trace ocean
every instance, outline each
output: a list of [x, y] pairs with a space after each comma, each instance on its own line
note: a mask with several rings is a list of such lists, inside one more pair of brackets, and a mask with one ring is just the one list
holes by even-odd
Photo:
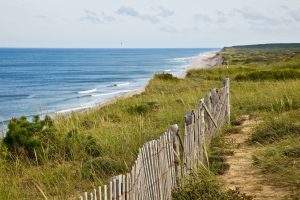
[[94, 106], [112, 99], [117, 96], [136, 90], [145, 86], [150, 79], [155, 73], [164, 72], [171, 73], [175, 75], [182, 75], [193, 59], [199, 55], [218, 50], [218, 49], [197, 48], [193, 49], [44, 49], [16, 48], [0, 48], [0, 123], [6, 122], [13, 117], [30, 116], [38, 114], [64, 113]]

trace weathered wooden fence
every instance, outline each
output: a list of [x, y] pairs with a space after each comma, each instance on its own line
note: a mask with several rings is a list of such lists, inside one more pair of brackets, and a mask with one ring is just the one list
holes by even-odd
[[217, 89], [212, 89], [211, 92], [207, 93], [205, 99], [201, 99], [197, 109], [187, 113], [185, 117], [185, 129], [183, 142], [180, 138], [179, 130], [177, 125], [172, 125], [169, 130], [165, 133], [157, 140], [153, 140], [146, 143], [140, 149], [134, 165], [129, 173], [112, 177], [108, 185], [101, 186], [90, 192], [86, 192], [79, 198], [83, 200], [162, 200], [171, 199], [171, 193], [172, 189], [179, 185], [181, 177], [189, 175], [196, 168], [203, 163], [205, 156], [205, 147], [210, 144], [212, 138], [217, 134], [218, 130], [225, 122], [230, 123], [229, 78], [224, 79], [224, 87]]

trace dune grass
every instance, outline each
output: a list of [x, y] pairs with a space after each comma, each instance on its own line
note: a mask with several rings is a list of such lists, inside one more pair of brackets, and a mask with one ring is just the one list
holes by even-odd
[[[293, 116], [286, 113], [297, 113], [300, 108], [300, 82], [298, 78], [277, 80], [271, 79], [246, 79], [237, 81], [235, 77], [263, 71], [294, 70], [299, 71], [300, 57], [298, 48], [275, 50], [271, 48], [261, 49], [227, 48], [220, 53], [227, 59], [228, 67], [218, 67], [207, 69], [190, 70], [185, 79], [178, 79], [165, 74], [154, 77], [141, 95], [136, 95], [130, 98], [120, 98], [115, 102], [104, 107], [91, 109], [87, 112], [73, 113], [68, 116], [57, 116], [54, 122], [54, 129], [43, 142], [43, 147], [37, 159], [19, 155], [13, 155], [4, 144], [0, 142], [0, 199], [58, 199], [68, 199], [77, 198], [78, 194], [106, 182], [110, 176], [130, 170], [135, 159], [138, 149], [146, 141], [158, 138], [171, 125], [175, 123], [179, 124], [181, 133], [183, 129], [184, 114], [191, 109], [196, 108], [198, 100], [204, 96], [211, 88], [217, 88], [221, 86], [224, 77], [231, 77], [231, 91], [232, 121], [242, 114], [248, 114], [262, 118], [266, 122], [272, 117], [287, 115], [288, 120]], [[265, 164], [271, 164], [274, 160], [267, 159], [264, 155], [286, 140], [292, 140], [293, 135], [286, 137], [280, 137], [270, 144], [266, 141], [266, 150], [256, 157]], [[265, 169], [264, 165], [256, 165], [261, 168], [267, 176], [275, 174]], [[299, 168], [288, 165], [289, 170], [293, 173], [299, 173]], [[226, 166], [216, 162], [215, 173], [219, 170], [219, 166], [226, 168]], [[270, 137], [259, 134], [259, 138], [267, 141]], [[280, 147], [284, 152], [289, 150], [289, 145]], [[290, 181], [289, 186], [295, 187], [296, 182]], [[98, 152], [94, 154], [90, 150], [96, 148]], [[281, 185], [286, 185], [287, 181], [282, 181]], [[298, 143], [294, 140], [296, 148]], [[196, 176], [202, 178], [207, 176]], [[293, 122], [294, 126], [299, 126]]]
[[262, 147], [253, 156], [254, 165], [260, 168], [266, 176], [266, 181], [270, 181], [275, 185], [286, 187], [287, 190], [291, 191], [293, 199], [300, 199], [300, 126], [299, 118], [300, 114], [300, 108], [279, 114], [278, 116], [266, 118], [264, 122], [258, 127], [250, 139], [250, 143], [257, 143], [264, 146]]

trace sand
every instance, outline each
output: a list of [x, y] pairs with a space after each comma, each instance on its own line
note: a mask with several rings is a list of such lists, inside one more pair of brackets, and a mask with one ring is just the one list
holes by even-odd
[[194, 69], [208, 68], [211, 67], [222, 65], [224, 62], [224, 58], [217, 53], [219, 52], [209, 52], [211, 53], [204, 54], [197, 57], [193, 60], [191, 66], [188, 66], [183, 76], [180, 76], [180, 78], [185, 78], [188, 71]]

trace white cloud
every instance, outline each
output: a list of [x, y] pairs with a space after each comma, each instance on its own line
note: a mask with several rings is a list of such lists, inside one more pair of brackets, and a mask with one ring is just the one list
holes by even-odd
[[159, 23], [160, 20], [155, 16], [147, 15], [142, 15], [137, 11], [131, 7], [125, 7], [123, 6], [119, 8], [116, 12], [117, 14], [127, 16], [133, 17], [144, 21], [147, 21], [154, 24]]

